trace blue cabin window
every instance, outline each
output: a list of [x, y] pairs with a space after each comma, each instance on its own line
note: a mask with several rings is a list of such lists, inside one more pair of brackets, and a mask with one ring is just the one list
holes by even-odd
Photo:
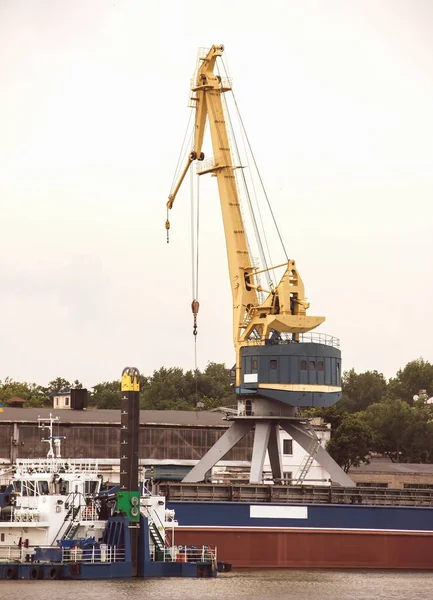
[[270, 360], [270, 368], [273, 369], [277, 369], [277, 360], [273, 359], [274, 360]]
[[307, 369], [307, 361], [305, 360], [301, 360], [300, 365], [300, 370], [302, 371], [306, 371]]
[[311, 371], [315, 371], [316, 367], [316, 365], [315, 361], [312, 361], [312, 359], [309, 363], [309, 370]]

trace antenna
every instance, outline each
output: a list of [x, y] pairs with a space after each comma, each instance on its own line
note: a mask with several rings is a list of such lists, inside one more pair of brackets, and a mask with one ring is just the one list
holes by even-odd
[[51, 412], [49, 418], [39, 417], [38, 415], [38, 428], [42, 430], [49, 429], [49, 434], [48, 438], [42, 438], [41, 441], [49, 444], [49, 449], [47, 454], [47, 458], [61, 458], [61, 440], [66, 438], [63, 436], [53, 436], [53, 422], [59, 422], [59, 417], [53, 417]]

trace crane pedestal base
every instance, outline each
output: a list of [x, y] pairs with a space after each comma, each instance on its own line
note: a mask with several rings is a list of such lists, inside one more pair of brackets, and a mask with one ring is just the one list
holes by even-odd
[[279, 430], [283, 429], [307, 452], [306, 473], [313, 460], [317, 461], [329, 474], [332, 481], [346, 487], [354, 487], [355, 483], [351, 479], [320, 444], [313, 430], [305, 421], [293, 417], [271, 416], [264, 415], [251, 417], [233, 417], [233, 424], [185, 477], [182, 482], [193, 483], [203, 481], [207, 472], [219, 461], [242, 439], [254, 428], [254, 440], [249, 483], [262, 483], [263, 468], [266, 452], [268, 450], [273, 478], [275, 482], [283, 480], [282, 459]]

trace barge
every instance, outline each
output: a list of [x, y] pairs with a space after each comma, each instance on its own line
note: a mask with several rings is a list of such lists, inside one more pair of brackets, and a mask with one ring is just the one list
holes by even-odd
[[167, 499], [167, 506], [175, 511], [181, 523], [177, 530], [177, 540], [183, 544], [199, 544], [205, 541], [217, 545], [224, 558], [236, 568], [288, 567], [306, 568], [433, 569], [433, 490], [366, 488], [352, 488], [308, 486], [262, 485], [223, 485], [167, 483], [159, 485], [159, 489]]

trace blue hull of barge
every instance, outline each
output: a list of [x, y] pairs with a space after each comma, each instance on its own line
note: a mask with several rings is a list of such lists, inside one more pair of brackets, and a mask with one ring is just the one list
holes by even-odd
[[[174, 510], [181, 527], [207, 528], [211, 527], [232, 528], [278, 528], [350, 530], [393, 531], [410, 531], [433, 532], [433, 507], [423, 507], [340, 505], [331, 504], [327, 505], [308, 504], [300, 505], [229, 502], [169, 501], [167, 507]], [[264, 512], [267, 517], [253, 516]], [[303, 515], [299, 519], [299, 511]]]

